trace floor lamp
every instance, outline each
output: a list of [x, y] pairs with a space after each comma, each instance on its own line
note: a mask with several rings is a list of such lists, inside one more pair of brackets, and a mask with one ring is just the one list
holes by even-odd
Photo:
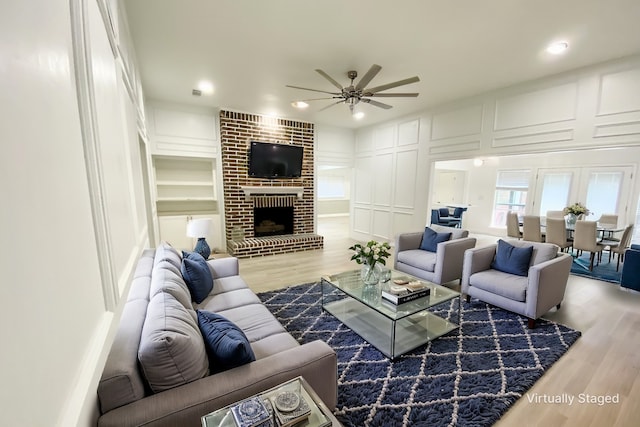
[[187, 227], [187, 236], [198, 239], [193, 252], [199, 253], [204, 259], [208, 259], [211, 253], [210, 248], [205, 239], [205, 237], [209, 235], [212, 223], [211, 219], [203, 218], [205, 219], [195, 219], [188, 222]]

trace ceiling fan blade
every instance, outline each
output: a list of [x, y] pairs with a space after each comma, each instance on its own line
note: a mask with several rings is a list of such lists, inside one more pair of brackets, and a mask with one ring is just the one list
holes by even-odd
[[344, 102], [344, 100], [341, 100], [335, 103], [330, 104], [324, 107], [317, 111], [319, 112], [323, 111], [333, 106]]
[[378, 73], [381, 69], [381, 66], [374, 64], [368, 71], [361, 79], [358, 83], [355, 88], [356, 90], [360, 90], [364, 89], [367, 85]]
[[336, 81], [321, 69], [316, 69], [315, 71], [317, 72], [330, 82], [341, 91], [342, 91], [343, 87]]
[[364, 93], [363, 96], [376, 97], [416, 97], [420, 94], [418, 93]]
[[368, 103], [374, 106], [385, 109], [391, 109], [392, 107], [391, 105], [385, 104], [374, 100], [363, 98], [361, 98], [361, 101], [367, 103]]
[[333, 95], [340, 95], [340, 93], [330, 92], [322, 90], [313, 89], [296, 86], [289, 85], [285, 85], [286, 87], [290, 87], [291, 88], [305, 90], [317, 92], [330, 94]]
[[317, 98], [307, 99], [299, 100], [304, 102], [309, 101], [326, 100], [335, 99], [339, 97], [326, 97], [324, 98]]
[[417, 82], [421, 80], [416, 76], [410, 78], [395, 82], [364, 90], [367, 93], [375, 94], [374, 93], [390, 89], [396, 87]]

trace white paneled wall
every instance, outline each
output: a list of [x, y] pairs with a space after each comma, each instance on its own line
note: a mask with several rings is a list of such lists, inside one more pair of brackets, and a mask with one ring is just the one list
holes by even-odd
[[139, 138], [136, 129], [140, 114], [137, 75], [130, 58], [121, 58], [119, 52], [129, 40], [119, 30], [116, 0], [81, 1], [37, 0], [29, 2], [5, 2], [2, 6], [0, 33], [4, 41], [0, 71], [0, 111], [4, 120], [0, 130], [3, 143], [0, 186], [5, 209], [0, 209], [2, 250], [3, 285], [0, 292], [4, 306], [0, 313], [4, 348], [0, 356], [3, 384], [1, 395], [0, 425], [94, 426], [97, 407], [96, 387], [119, 320], [122, 297], [133, 273], [133, 262], [148, 243]]
[[[640, 55], [626, 58], [502, 89], [435, 107], [416, 116], [377, 125], [356, 131], [355, 189], [353, 199], [352, 236], [361, 240], [372, 238], [391, 238], [401, 230], [421, 227], [429, 221], [429, 210], [436, 201], [431, 200], [432, 171], [434, 162], [441, 160], [482, 158], [486, 160], [508, 155], [562, 152], [569, 150], [580, 150], [581, 156], [563, 156], [565, 166], [582, 165], [585, 157], [597, 159], [598, 165], [626, 165], [638, 170], [639, 158], [611, 156], [605, 159], [596, 149], [611, 147], [640, 147]], [[472, 206], [467, 214], [477, 231], [488, 231], [496, 175], [475, 175], [464, 192], [466, 200]], [[629, 206], [637, 206], [640, 189], [638, 174], [634, 174]]]
[[420, 159], [425, 153], [420, 144], [420, 119], [415, 118], [386, 124], [357, 134], [356, 143], [354, 182], [355, 189], [352, 207], [352, 223], [353, 237], [360, 240], [373, 239], [392, 242], [398, 232], [411, 230], [424, 225], [424, 218], [415, 212], [424, 211], [426, 204], [426, 194], [420, 194], [428, 169], [419, 167]]

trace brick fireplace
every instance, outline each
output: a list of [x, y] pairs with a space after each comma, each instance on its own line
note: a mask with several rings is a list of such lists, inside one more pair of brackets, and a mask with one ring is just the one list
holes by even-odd
[[[225, 228], [228, 253], [238, 257], [249, 257], [323, 248], [323, 237], [315, 234], [314, 195], [314, 127], [312, 123], [300, 122], [257, 115], [222, 110], [220, 116], [221, 152], [225, 209]], [[269, 142], [302, 146], [304, 150], [302, 173], [300, 178], [278, 179], [255, 178], [248, 175], [248, 154], [251, 141]], [[286, 213], [292, 215], [291, 222], [287, 219], [286, 224], [272, 218], [261, 219], [261, 215], [271, 209], [273, 213]], [[262, 225], [253, 224], [256, 212]]]

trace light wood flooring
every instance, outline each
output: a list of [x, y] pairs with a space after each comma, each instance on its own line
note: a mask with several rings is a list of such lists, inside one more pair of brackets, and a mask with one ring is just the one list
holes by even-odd
[[[541, 426], [550, 427], [569, 426], [592, 427], [613, 426], [639, 426], [640, 420], [640, 293], [624, 290], [614, 284], [571, 275], [569, 280], [564, 302], [560, 310], [547, 313], [544, 317], [581, 331], [582, 335], [563, 357], [495, 424], [500, 427], [511, 426]], [[292, 285], [318, 281], [320, 276], [358, 267], [350, 258], [349, 246], [355, 242], [348, 238], [348, 217], [326, 217], [319, 220], [318, 233], [325, 237], [323, 250], [318, 250], [240, 260], [240, 270], [243, 277], [255, 292], [277, 289]], [[586, 403], [587, 395], [599, 399], [619, 397], [619, 402], [606, 404]], [[489, 236], [477, 236], [479, 246], [494, 242], [497, 238]], [[551, 399], [562, 399], [562, 403], [545, 403]], [[574, 397], [573, 403], [569, 405], [567, 397]]]

